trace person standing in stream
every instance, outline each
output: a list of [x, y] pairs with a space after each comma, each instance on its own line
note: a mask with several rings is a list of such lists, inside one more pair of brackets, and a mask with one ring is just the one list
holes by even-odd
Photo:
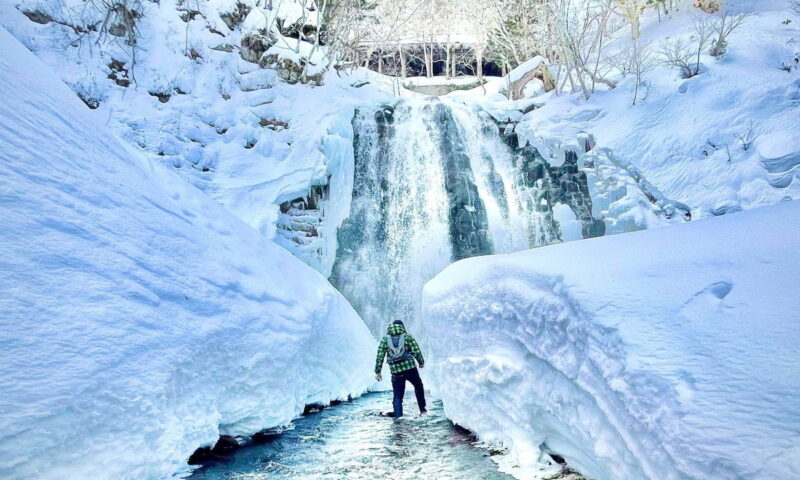
[[421, 414], [427, 414], [424, 387], [417, 368], [417, 363], [420, 369], [424, 367], [424, 359], [416, 340], [406, 332], [403, 322], [398, 319], [387, 327], [387, 336], [383, 337], [378, 347], [375, 371], [375, 377], [378, 382], [382, 380], [381, 372], [385, 356], [389, 365], [392, 378], [394, 418], [403, 417], [403, 399], [407, 380], [413, 385], [419, 409]]

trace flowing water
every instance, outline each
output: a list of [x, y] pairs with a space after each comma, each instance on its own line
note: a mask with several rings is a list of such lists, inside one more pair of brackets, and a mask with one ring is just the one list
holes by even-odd
[[410, 326], [419, 315], [423, 285], [451, 262], [475, 255], [511, 252], [560, 241], [560, 233], [549, 202], [551, 174], [547, 163], [534, 147], [518, 148], [515, 136], [503, 136], [497, 123], [487, 114], [476, 108], [433, 100], [416, 100], [357, 111], [353, 120], [355, 159], [353, 194], [349, 217], [338, 231], [338, 250], [330, 280], [350, 301], [374, 333], [379, 336], [389, 319], [402, 319]]
[[[582, 225], [583, 236], [602, 235], [602, 221], [592, 218], [586, 175], [579, 171], [576, 154], [566, 155], [563, 165], [551, 166], [533, 146], [519, 145], [515, 134], [506, 134], [486, 113], [472, 107], [432, 100], [415, 100], [358, 111], [352, 121], [354, 133], [354, 181], [350, 214], [338, 231], [338, 245], [331, 281], [350, 301], [376, 336], [380, 336], [389, 320], [403, 319], [414, 333], [414, 322], [420, 315], [423, 284], [453, 261], [476, 255], [510, 252], [560, 241], [563, 237], [552, 211], [557, 204], [568, 205]], [[231, 456], [200, 468], [191, 477], [197, 479], [348, 479], [511, 479], [498, 471], [488, 452], [474, 446], [472, 436], [449, 423], [438, 403], [431, 404], [430, 415], [393, 420], [376, 414], [391, 407], [390, 393], [374, 393], [296, 420], [291, 430], [266, 437], [265, 441], [237, 450]], [[405, 402], [414, 403], [410, 394]]]
[[[370, 394], [301, 418], [294, 422], [292, 429], [270, 437], [263, 443], [245, 447], [236, 451], [229, 457], [201, 467], [190, 478], [197, 480], [336, 480], [417, 479], [512, 480], [510, 476], [500, 473], [486, 450], [476, 447], [472, 436], [467, 432], [452, 425], [444, 416], [440, 402], [431, 403], [428, 416], [417, 417], [411, 416], [396, 420], [378, 415], [378, 411], [391, 409], [391, 392]], [[416, 411], [413, 394], [409, 392], [405, 399], [407, 410]]]

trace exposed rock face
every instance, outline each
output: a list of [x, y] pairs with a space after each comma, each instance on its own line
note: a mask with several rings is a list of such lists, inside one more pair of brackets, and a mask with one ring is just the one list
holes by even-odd
[[457, 126], [449, 109], [444, 104], [435, 104], [433, 114], [436, 124], [441, 125], [442, 133], [439, 137], [439, 146], [442, 153], [445, 184], [449, 205], [450, 240], [453, 248], [453, 261], [473, 256], [493, 253], [493, 248], [488, 232], [488, 219], [484, 204], [478, 193], [469, 157], [466, 152], [464, 142], [458, 135]]
[[278, 77], [290, 84], [302, 83], [306, 84], [311, 83], [318, 85], [322, 85], [323, 81], [323, 73], [319, 73], [312, 75], [304, 74], [304, 60], [297, 64], [293, 59], [281, 56], [277, 54], [267, 54], [262, 57], [259, 63], [262, 68], [267, 68], [274, 69]]
[[419, 315], [419, 297], [424, 283], [450, 263], [467, 257], [520, 250], [561, 241], [564, 237], [553, 213], [554, 205], [567, 204], [580, 222], [583, 238], [604, 234], [604, 221], [592, 218], [592, 206], [586, 175], [578, 169], [577, 154], [570, 153], [563, 165], [552, 167], [534, 146], [519, 147], [516, 134], [501, 135], [496, 124], [484, 111], [436, 102], [401, 102], [396, 105], [386, 105], [375, 111], [358, 110], [353, 120], [354, 142], [354, 181], [349, 215], [337, 232], [338, 248], [330, 280], [350, 301], [375, 334], [380, 334], [388, 317], [411, 321]]
[[[519, 187], [530, 193], [524, 197], [530, 209], [543, 213], [552, 224], [554, 230], [558, 230], [558, 226], [553, 218], [553, 207], [559, 203], [569, 206], [580, 222], [583, 238], [590, 238], [605, 235], [605, 225], [603, 221], [592, 216], [592, 202], [588, 187], [588, 181], [585, 173], [578, 170], [578, 153], [566, 150], [564, 162], [561, 166], [552, 167], [534, 146], [526, 145], [520, 148], [517, 133], [509, 133], [503, 136], [505, 140], [515, 153], [515, 160], [521, 174], [519, 178]], [[532, 243], [540, 245], [553, 243], [554, 239], [548, 237], [548, 231], [530, 233], [539, 237], [530, 238]]]
[[270, 47], [276, 43], [274, 39], [271, 38], [269, 34], [262, 32], [258, 32], [256, 33], [250, 33], [244, 36], [241, 41], [240, 56], [246, 61], [254, 63], [260, 63], [262, 57]]
[[224, 22], [229, 29], [233, 30], [241, 24], [246, 17], [251, 12], [251, 7], [240, 2], [237, 2], [232, 11], [220, 14], [220, 19]]
[[128, 69], [126, 67], [126, 63], [115, 59], [112, 59], [108, 66], [110, 73], [106, 76], [118, 85], [127, 88], [131, 82]]
[[47, 24], [53, 21], [52, 17], [46, 13], [38, 10], [32, 11], [24, 10], [26, 11], [21, 12], [30, 20], [36, 23], [41, 24]]
[[323, 245], [320, 235], [320, 228], [324, 221], [324, 205], [329, 197], [329, 184], [323, 185], [313, 185], [306, 196], [296, 198], [292, 200], [283, 202], [279, 205], [280, 211], [277, 226], [275, 241], [298, 257], [310, 264], [318, 263], [321, 257]]

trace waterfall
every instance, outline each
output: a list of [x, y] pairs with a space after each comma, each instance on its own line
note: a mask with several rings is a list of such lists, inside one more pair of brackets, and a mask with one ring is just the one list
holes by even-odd
[[581, 185], [566, 185], [582, 181], [576, 163], [574, 179], [564, 177], [558, 168], [550, 167], [536, 149], [530, 146], [519, 148], [514, 135], [502, 136], [497, 123], [487, 114], [477, 108], [434, 100], [413, 100], [383, 106], [378, 109], [358, 109], [352, 121], [355, 155], [353, 192], [349, 216], [337, 231], [338, 248], [330, 280], [352, 303], [375, 335], [381, 335], [388, 321], [399, 319], [411, 324], [418, 317], [422, 290], [425, 283], [453, 261], [472, 256], [515, 251], [561, 241], [561, 232], [553, 214], [553, 200], [570, 189], [580, 194], [564, 201], [585, 225], [588, 205], [588, 223], [593, 222], [585, 175]]

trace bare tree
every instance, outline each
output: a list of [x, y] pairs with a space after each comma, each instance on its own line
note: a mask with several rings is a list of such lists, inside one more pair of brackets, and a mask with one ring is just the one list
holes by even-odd
[[694, 53], [691, 41], [683, 37], [672, 40], [668, 40], [661, 43], [659, 50], [665, 64], [671, 67], [679, 69], [683, 78], [690, 78], [698, 73], [699, 66], [693, 64]]
[[682, 37], [670, 41], [666, 41], [661, 44], [660, 51], [665, 64], [680, 69], [681, 73], [684, 78], [690, 78], [699, 74], [701, 66], [701, 55], [708, 47], [714, 34], [713, 21], [711, 17], [704, 16], [702, 17], [695, 17], [693, 24], [694, 30], [694, 35], [689, 39]]
[[614, 0], [620, 10], [620, 13], [629, 23], [631, 27], [631, 35], [634, 40], [639, 38], [640, 34], [640, 18], [642, 13], [649, 4], [650, 0]]
[[733, 14], [728, 9], [724, 9], [716, 19], [713, 28], [716, 38], [714, 41], [710, 54], [715, 57], [724, 55], [727, 48], [727, 39], [730, 34], [740, 26], [752, 14], [748, 12]]
[[[638, 41], [633, 41], [627, 49], [623, 51], [619, 57], [619, 63], [618, 67], [624, 75], [632, 74], [634, 82], [632, 98], [632, 105], [636, 105], [638, 101], [646, 96], [647, 84], [645, 76], [655, 65], [655, 57], [649, 45]], [[646, 95], [641, 95], [643, 89]]]
[[555, 47], [557, 56], [563, 64], [565, 77], [563, 81], [568, 82], [575, 88], [579, 88], [587, 100], [594, 91], [598, 82], [615, 89], [616, 83], [607, 76], [611, 70], [610, 65], [602, 61], [604, 48], [609, 32], [609, 22], [613, 13], [611, 0], [598, 0], [586, 2], [576, 9], [577, 2], [570, 0], [556, 0], [550, 3], [551, 13], [550, 41]]
[[323, 27], [322, 37], [328, 49], [329, 66], [335, 63], [339, 67], [358, 67], [362, 60], [360, 50], [363, 44], [369, 37], [368, 23], [374, 20], [374, 6], [367, 4], [362, 0], [329, 0], [328, 6], [323, 13]]
[[755, 133], [754, 122], [750, 119], [747, 130], [744, 133], [735, 135], [735, 136], [740, 142], [744, 151], [749, 151], [753, 143], [759, 136]]

